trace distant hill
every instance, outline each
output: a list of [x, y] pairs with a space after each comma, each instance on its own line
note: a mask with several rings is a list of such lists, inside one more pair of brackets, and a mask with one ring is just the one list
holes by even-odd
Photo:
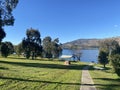
[[83, 49], [95, 48], [99, 48], [99, 43], [104, 40], [107, 39], [113, 39], [119, 42], [120, 45], [120, 37], [112, 37], [112, 38], [98, 39], [79, 39], [69, 42], [63, 44], [63, 48], [70, 49], [70, 48]]

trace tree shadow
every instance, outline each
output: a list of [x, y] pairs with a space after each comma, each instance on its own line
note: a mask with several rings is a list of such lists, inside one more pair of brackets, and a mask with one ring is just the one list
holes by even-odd
[[71, 85], [80, 85], [80, 83], [74, 83], [64, 82], [60, 82], [48, 81], [38, 80], [34, 80], [26, 79], [18, 78], [6, 77], [1, 77], [0, 75], [0, 79], [4, 79], [15, 80], [20, 81], [31, 82], [35, 82], [33, 83], [37, 82], [49, 84], [58, 84]]
[[109, 84], [105, 84], [107, 83], [101, 84], [95, 84], [95, 86], [101, 86], [103, 87], [99, 87], [103, 90], [117, 90], [118, 89], [119, 90], [120, 88], [120, 78], [116, 79], [106, 78], [92, 78], [94, 79], [98, 79], [108, 81], [113, 83]]
[[[33, 60], [32, 58], [27, 59], [26, 57], [7, 57], [11, 59], [24, 60]], [[50, 58], [51, 59], [45, 58], [38, 58], [34, 59], [35, 60], [42, 61], [54, 61], [56, 59]], [[43, 60], [43, 59], [44, 59], [45, 60]]]
[[116, 82], [120, 82], [120, 78], [116, 79], [106, 78], [94, 78], [92, 79], [97, 79], [109, 81]]
[[[24, 60], [27, 58], [23, 57], [9, 57], [7, 58], [13, 59]], [[28, 60], [29, 60], [29, 59], [28, 58]]]
[[58, 69], [65, 69], [78, 70], [82, 70], [84, 66], [85, 67], [87, 65], [78, 65], [74, 64], [70, 65], [64, 65], [56, 64], [52, 64], [38, 63], [32, 63], [24, 62], [26, 63], [22, 62], [16, 62], [4, 61], [0, 61], [0, 63], [11, 64], [11, 65], [15, 65], [18, 66], [16, 65], [27, 67], [32, 67], [41, 68], [45, 68]]
[[0, 68], [0, 69], [5, 70], [9, 70], [9, 68], [1, 67]]

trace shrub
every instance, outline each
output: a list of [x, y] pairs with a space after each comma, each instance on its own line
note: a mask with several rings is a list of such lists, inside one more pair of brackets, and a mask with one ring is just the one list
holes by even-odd
[[118, 54], [114, 55], [111, 55], [110, 59], [111, 61], [111, 63], [113, 67], [113, 69], [118, 76], [120, 77], [120, 55]]

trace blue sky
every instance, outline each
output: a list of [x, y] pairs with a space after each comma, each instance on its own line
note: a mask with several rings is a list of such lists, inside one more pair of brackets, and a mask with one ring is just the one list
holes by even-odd
[[37, 29], [40, 31], [42, 39], [47, 36], [51, 36], [53, 39], [58, 38], [59, 38], [60, 42], [63, 43], [82, 38], [82, 39], [94, 38], [104, 38], [111, 37], [120, 36], [120, 0], [19, 0], [18, 6], [17, 7], [13, 12], [14, 18], [15, 16], [15, 21], [14, 26], [4, 27], [5, 30], [7, 34], [3, 41], [10, 41], [14, 44], [17, 44], [21, 42], [24, 37], [26, 37], [26, 30], [32, 27], [32, 28]]

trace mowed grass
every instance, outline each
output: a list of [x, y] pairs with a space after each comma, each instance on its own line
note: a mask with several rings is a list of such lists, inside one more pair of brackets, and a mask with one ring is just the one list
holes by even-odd
[[38, 60], [27, 60], [23, 58], [20, 58], [10, 57], [8, 58], [0, 58], [0, 90], [79, 90], [80, 86], [81, 76], [81, 72], [82, 68], [86, 65], [83, 63], [78, 62], [76, 63], [74, 62], [69, 66], [64, 65], [64, 62], [56, 61], [42, 60], [44, 59]]
[[[112, 67], [109, 65], [108, 64], [106, 70], [94, 70], [92, 67], [90, 71], [91, 77], [92, 77], [96, 87], [97, 87], [97, 90], [120, 90], [120, 77], [119, 77], [114, 73], [113, 72]], [[96, 66], [103, 67], [102, 65], [98, 65]]]

